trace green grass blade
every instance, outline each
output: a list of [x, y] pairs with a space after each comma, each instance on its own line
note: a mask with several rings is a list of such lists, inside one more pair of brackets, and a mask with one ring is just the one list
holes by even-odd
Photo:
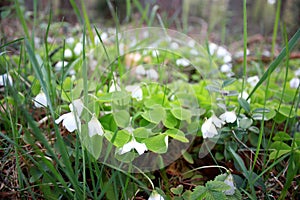
[[111, 61], [106, 48], [104, 44], [100, 34], [99, 33], [97, 28], [95, 27], [97, 26], [94, 26], [95, 32], [96, 30], [97, 37], [98, 37], [103, 48], [107, 59], [109, 64], [110, 62], [111, 64]]
[[90, 22], [87, 12], [85, 5], [84, 0], [79, 1], [81, 2], [83, 16], [85, 24], [86, 27], [89, 35], [90, 40], [93, 46], [95, 45], [94, 40], [94, 38]]
[[271, 54], [273, 58], [275, 53], [275, 49], [277, 34], [278, 28], [280, 16], [281, 2], [281, 0], [278, 0], [277, 5], [276, 11], [276, 15], [273, 29], [272, 44]]
[[83, 23], [83, 21], [78, 7], [76, 2], [74, 1], [76, 0], [69, 0], [77, 17], [78, 21], [81, 23]]
[[31, 38], [29, 36], [29, 34], [28, 28], [24, 17], [25, 16], [23, 11], [22, 10], [20, 5], [19, 0], [15, 0], [14, 3], [15, 1], [15, 7], [17, 14], [18, 17], [21, 23], [25, 34], [27, 38]]
[[6, 43], [1, 46], [0, 47], [0, 51], [3, 47], [4, 48], [10, 45], [21, 41], [25, 39], [23, 38], [19, 38], [17, 39], [16, 39], [12, 41]]
[[[56, 125], [54, 126], [57, 139], [58, 145], [62, 158], [62, 162], [58, 160], [57, 156], [56, 156], [45, 138], [39, 131], [39, 130], [33, 122], [32, 123], [33, 128], [34, 126], [34, 131], [36, 131], [36, 137], [38, 137], [38, 139], [43, 141], [44, 145], [46, 145], [48, 150], [51, 152], [52, 156], [56, 157], [57, 162], [62, 164], [63, 163], [66, 167], [65, 172], [68, 177], [72, 183], [78, 196], [78, 197], [82, 197], [81, 189], [79, 187], [80, 184], [78, 182], [77, 177], [75, 177], [73, 169], [70, 162], [65, 143], [64, 143], [62, 138]], [[38, 80], [39, 80], [42, 88], [44, 92], [49, 103], [48, 105], [51, 113], [52, 118], [55, 119], [54, 111], [53, 106], [50, 100], [49, 91], [46, 83], [43, 77], [42, 73], [41, 68], [38, 64], [37, 59], [32, 48], [29, 43], [25, 38], [25, 43], [28, 54], [29, 54], [29, 58]], [[32, 119], [28, 121], [30, 122], [34, 120], [29, 116], [27, 116], [27, 119]], [[26, 111], [24, 114], [29, 115]]]
[[[279, 65], [282, 61], [287, 55], [287, 52], [286, 47], [284, 47], [276, 59], [272, 62], [267, 70], [263, 75], [259, 81], [255, 86], [251, 92], [250, 93], [247, 99], [248, 100], [260, 86], [268, 77]], [[288, 44], [290, 52], [296, 45], [297, 45], [300, 38], [300, 29], [298, 29], [296, 33], [294, 35], [290, 40]]]
[[243, 45], [244, 43], [243, 52], [243, 72], [242, 89], [242, 93], [244, 90], [246, 77], [247, 75], [247, 10], [246, 3], [247, 5], [247, 0], [244, 0], [243, 3], [243, 35]]

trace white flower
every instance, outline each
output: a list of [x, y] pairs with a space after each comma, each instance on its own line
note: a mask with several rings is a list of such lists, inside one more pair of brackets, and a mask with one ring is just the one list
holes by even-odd
[[93, 115], [91, 119], [88, 123], [89, 136], [91, 137], [95, 135], [100, 135], [101, 137], [104, 133], [103, 127], [102, 126], [98, 119]]
[[0, 86], [6, 86], [7, 83], [12, 86], [13, 85], [13, 81], [11, 76], [7, 73], [0, 75]]
[[218, 48], [218, 47], [219, 46], [214, 43], [209, 43], [209, 49], [210, 55], [213, 55]]
[[55, 71], [59, 71], [64, 67], [68, 65], [68, 62], [66, 61], [59, 61], [55, 64], [54, 69]]
[[62, 121], [63, 121], [63, 126], [70, 132], [72, 132], [77, 129], [81, 130], [81, 124], [79, 116], [80, 116], [83, 109], [83, 103], [80, 99], [76, 99], [78, 100], [75, 100], [70, 104], [69, 105], [71, 112], [61, 115], [57, 120], [56, 118], [55, 123], [58, 124]]
[[115, 83], [115, 81], [113, 79], [111, 85], [109, 89], [109, 93], [116, 92], [117, 91], [121, 91], [121, 89], [118, 83]]
[[214, 43], [210, 43], [209, 46], [209, 51], [211, 55], [216, 54], [216, 56], [223, 59], [224, 63], [228, 63], [232, 61], [232, 56], [230, 52], [225, 48]]
[[137, 154], [141, 155], [146, 151], [148, 150], [145, 144], [146, 143], [140, 143], [138, 142], [134, 139], [131, 140], [131, 141], [127, 143], [122, 147], [119, 149], [118, 153], [121, 155], [126, 153], [132, 150], [133, 149], [134, 149], [139, 153]]
[[193, 40], [189, 40], [188, 42], [188, 46], [194, 48], [196, 44], [197, 43]]
[[290, 80], [290, 88], [297, 88], [298, 87], [300, 83], [300, 79], [296, 77]]
[[[105, 32], [103, 32], [100, 36], [102, 41], [105, 42], [106, 42], [108, 38], [108, 34]], [[100, 39], [97, 34], [96, 36], [95, 34], [94, 41], [96, 45], [97, 45], [101, 43]]]
[[223, 124], [225, 123], [213, 114], [210, 118], [205, 121], [201, 127], [202, 134], [203, 138], [212, 138], [216, 135], [218, 135], [218, 131], [217, 131], [216, 127], [221, 128]]
[[80, 116], [82, 112], [84, 105], [81, 99], [78, 99], [74, 100], [70, 105], [69, 103], [69, 107], [71, 111], [72, 112], [76, 112], [76, 114]]
[[176, 64], [177, 66], [181, 66], [186, 67], [190, 65], [190, 63], [187, 59], [183, 58], [178, 59], [176, 60]]
[[165, 136], [164, 141], [166, 145], [166, 148], [168, 148], [168, 143], [169, 145], [168, 140], [168, 136], [169, 135]]
[[[244, 91], [238, 95], [238, 98], [243, 98], [245, 101], [249, 96], [250, 95], [246, 92]], [[251, 100], [249, 99], [247, 101], [250, 105]]]
[[70, 37], [66, 39], [66, 43], [70, 45], [74, 43], [75, 41], [76, 40], [72, 37]]
[[224, 121], [228, 123], [234, 123], [236, 121], [237, 117], [234, 111], [226, 111], [226, 112], [221, 115], [220, 114], [220, 118], [223, 122]]
[[227, 56], [226, 54], [223, 58], [224, 63], [228, 63], [232, 61], [232, 57], [229, 53]]
[[149, 198], [147, 199], [150, 200], [164, 200], [164, 199], [157, 191], [153, 190]]
[[41, 92], [34, 98], [33, 103], [34, 101], [34, 105], [37, 109], [38, 108], [46, 107], [48, 104], [46, 96], [44, 92]]
[[65, 49], [64, 54], [64, 58], [70, 59], [71, 58], [72, 58], [73, 53], [72, 52], [70, 49]]
[[262, 56], [267, 57], [271, 57], [271, 52], [267, 50], [265, 50], [262, 52]]
[[131, 92], [131, 96], [139, 101], [142, 100], [143, 96], [143, 93], [141, 88], [139, 87], [141, 86], [135, 85], [128, 85], [130, 86], [126, 86], [125, 89], [126, 90], [129, 92]]
[[272, 5], [276, 3], [276, 0], [268, 0], [268, 3]]
[[34, 37], [34, 43], [36, 48], [39, 48], [40, 47], [41, 39], [37, 37]]
[[197, 50], [193, 49], [191, 49], [190, 51], [190, 55], [191, 54], [196, 56], [200, 54], [199, 53]]
[[219, 46], [216, 52], [216, 55], [221, 58], [224, 58], [226, 56], [230, 56], [231, 58], [231, 55], [228, 50], [221, 46]]
[[157, 70], [151, 69], [150, 69], [146, 71], [146, 74], [147, 78], [154, 80], [158, 80], [159, 75], [158, 74], [156, 71]]
[[173, 41], [170, 45], [171, 49], [178, 49], [179, 47], [178, 43], [174, 42]]
[[79, 43], [76, 44], [74, 48], [74, 51], [75, 55], [79, 56], [81, 53], [83, 49], [83, 44], [79, 42]]
[[[244, 51], [242, 50], [238, 51], [234, 54], [235, 59], [236, 58], [242, 58], [244, 54]], [[249, 55], [250, 54], [250, 50], [248, 49], [246, 49], [246, 55]]]
[[142, 65], [140, 65], [135, 68], [135, 72], [137, 75], [141, 75], [142, 76], [146, 74], [146, 70], [145, 69]]
[[223, 124], [224, 125], [225, 124], [224, 121], [221, 120], [213, 114], [211, 117], [212, 121], [212, 122], [216, 127], [221, 128]]
[[217, 129], [216, 128], [212, 121], [212, 118], [210, 118], [206, 120], [201, 127], [202, 134], [203, 138], [212, 138], [216, 135], [218, 135]]
[[230, 185], [230, 189], [223, 192], [227, 195], [233, 195], [235, 193], [235, 189], [236, 189], [234, 185], [234, 183], [233, 176], [230, 174], [229, 174], [224, 181], [224, 183], [226, 183], [229, 187]]
[[247, 77], [247, 81], [253, 88], [259, 81], [259, 77], [257, 76], [253, 76], [248, 78]]
[[298, 69], [294, 72], [295, 76], [300, 76], [300, 68]]
[[224, 73], [227, 73], [232, 71], [232, 64], [224, 64], [220, 67], [220, 71]]
[[155, 49], [155, 50], [152, 51], [152, 57], [157, 57], [161, 54], [160, 53], [159, 51]]
[[70, 132], [72, 132], [77, 129], [81, 130], [81, 126], [80, 119], [78, 115], [74, 116], [76, 115], [72, 112], [71, 112], [64, 114], [61, 116], [56, 120], [55, 121], [56, 124], [59, 124], [62, 120], [63, 122], [63, 126]]

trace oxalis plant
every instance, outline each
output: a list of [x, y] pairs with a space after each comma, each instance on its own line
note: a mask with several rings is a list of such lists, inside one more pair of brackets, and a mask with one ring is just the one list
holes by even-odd
[[[257, 89], [260, 79], [254, 77], [249, 77], [242, 93], [241, 81], [234, 78], [226, 78], [227, 74], [220, 73], [218, 69], [218, 63], [223, 64], [228, 62], [228, 53], [220, 53], [222, 48], [209, 43], [208, 51], [197, 45], [192, 39], [173, 31], [155, 28], [148, 28], [128, 31], [115, 37], [106, 38], [105, 46], [97, 29], [95, 39], [103, 42], [93, 47], [87, 46], [82, 42], [69, 39], [65, 46], [53, 55], [54, 68], [49, 72], [56, 75], [61, 84], [54, 87], [55, 94], [61, 94], [55, 101], [50, 97], [46, 78], [47, 69], [43, 67], [39, 69], [42, 64], [39, 55], [34, 55], [29, 43], [25, 43], [31, 60], [34, 65], [37, 76], [28, 75], [27, 80], [33, 84], [31, 90], [35, 97], [31, 100], [35, 108], [40, 109], [58, 104], [55, 110], [55, 124], [62, 124], [59, 129], [78, 134], [80, 142], [93, 158], [93, 162], [99, 162], [127, 173], [142, 173], [152, 185], [152, 192], [149, 199], [161, 199], [167, 197], [159, 188], [155, 188], [151, 179], [144, 173], [160, 169], [168, 165], [182, 155], [188, 162], [193, 163], [193, 159], [186, 151], [192, 143], [195, 137], [203, 137], [204, 141], [200, 149], [198, 157], [202, 158], [209, 154], [213, 148], [223, 146], [223, 154], [216, 152], [214, 156], [217, 160], [229, 160], [233, 159], [238, 169], [242, 170], [246, 183], [265, 188], [261, 175], [247, 169], [242, 159], [236, 152], [241, 145], [254, 154], [253, 150], [247, 147], [248, 141], [255, 147], [259, 139], [260, 130], [256, 126], [257, 121], [292, 119], [297, 115], [297, 111], [290, 110], [288, 103], [282, 103], [279, 109], [272, 102], [266, 107], [260, 95], [265, 89]], [[224, 168], [226, 172], [216, 177], [202, 186], [198, 186], [193, 190], [184, 191], [181, 185], [171, 189], [172, 194], [178, 199], [226, 198], [241, 199], [241, 194], [235, 185], [234, 177], [228, 169]], [[274, 138], [271, 147], [275, 149], [269, 156], [270, 161], [297, 152], [297, 142], [290, 146], [285, 142], [293, 139], [284, 132], [280, 132]], [[141, 39], [132, 43], [131, 35], [159, 33], [160, 38], [146, 39]], [[12, 86], [14, 81], [10, 73], [2, 74], [2, 86]], [[295, 95], [295, 89], [291, 83], [285, 98]], [[182, 37], [188, 42], [180, 48], [176, 47], [175, 42], [183, 41]], [[116, 53], [113, 45], [117, 40], [121, 47]], [[93, 67], [92, 62], [97, 63], [99, 58], [104, 66]], [[190, 47], [198, 56], [191, 58]], [[91, 71], [87, 70], [87, 66], [91, 66]], [[256, 96], [250, 92], [256, 90]], [[132, 46], [125, 43], [129, 41]]]
[[[192, 143], [195, 136], [202, 136], [207, 139], [219, 137], [219, 133], [224, 126], [236, 127], [237, 123], [236, 107], [230, 108], [221, 103], [217, 105], [224, 110], [217, 118], [213, 104], [221, 97], [220, 102], [225, 101], [223, 88], [233, 83], [232, 79], [225, 81], [221, 86], [219, 83], [217, 66], [207, 52], [199, 46], [191, 39], [179, 33], [164, 29], [150, 28], [126, 32], [118, 38], [107, 39], [106, 43], [113, 43], [115, 39], [120, 43], [129, 40], [126, 36], [143, 33], [162, 32], [166, 37], [160, 40], [156, 38], [152, 41], [146, 40], [128, 50], [111, 61], [112, 50], [104, 46], [96, 47], [82, 57], [75, 57], [84, 54], [83, 49], [89, 49], [83, 44], [68, 44], [62, 52], [64, 60], [56, 62], [54, 69], [59, 76], [65, 76], [61, 86], [57, 88], [64, 102], [69, 102], [68, 108], [62, 105], [62, 109], [67, 108], [67, 113], [63, 112], [54, 122], [60, 124], [70, 133], [76, 131], [82, 144], [95, 159], [108, 165], [129, 172], [151, 171], [162, 168], [180, 157]], [[240, 196], [234, 185], [232, 176], [228, 172], [210, 182], [203, 188], [196, 188], [194, 192], [185, 194], [195, 199], [207, 195], [231, 195], [236, 194]], [[79, 75], [84, 73], [82, 68], [78, 68], [77, 65], [88, 65], [84, 59], [87, 55], [91, 60], [95, 54], [106, 55], [107, 63], [110, 67], [94, 70], [89, 78]], [[199, 83], [189, 84], [196, 77], [189, 77], [180, 71], [185, 70], [190, 71], [196, 69], [197, 74], [207, 74], [213, 78]], [[49, 105], [49, 101], [43, 90], [33, 99], [36, 107], [45, 107]], [[173, 40], [177, 42], [184, 37], [188, 42], [189, 46], [179, 49], [168, 50]], [[192, 47], [199, 56], [192, 60], [187, 58], [182, 52]], [[202, 122], [200, 116], [206, 115], [210, 116]], [[200, 67], [209, 64], [212, 68]], [[237, 94], [233, 92], [227, 96], [233, 96]], [[205, 146], [206, 154], [210, 150]], [[100, 79], [95, 75], [100, 73]], [[98, 33], [98, 39], [102, 40]], [[159, 193], [153, 192], [154, 196]], [[177, 191], [177, 195], [181, 194]]]
[[[299, 170], [299, 142], [300, 134], [295, 125], [299, 111], [299, 70], [289, 71], [289, 60], [287, 59], [285, 72], [271, 77], [279, 65], [299, 41], [300, 35], [299, 30], [289, 42], [285, 41], [285, 46], [279, 54], [260, 77], [247, 75], [246, 50], [247, 34], [244, 39], [244, 58], [242, 79], [235, 78], [231, 53], [225, 48], [209, 42], [202, 46], [184, 34], [163, 28], [142, 28], [120, 32], [99, 30], [90, 26], [87, 18], [83, 28], [83, 35], [77, 38], [70, 37], [63, 40], [58, 44], [47, 40], [50, 27], [50, 18], [43, 43], [36, 44], [31, 40], [21, 10], [17, 9], [27, 37], [21, 38], [0, 46], [1, 66], [0, 87], [5, 97], [1, 102], [3, 125], [12, 131], [12, 138], [4, 133], [0, 134], [8, 146], [13, 144], [21, 195], [28, 191], [32, 197], [39, 196], [31, 189], [37, 187], [46, 198], [53, 199], [65, 198], [76, 199], [90, 198], [125, 199], [134, 198], [138, 192], [150, 199], [242, 199], [242, 194], [255, 198], [255, 187], [267, 192], [266, 182], [269, 171], [283, 161], [289, 166], [282, 173], [287, 172], [287, 182], [283, 189], [282, 199]], [[179, 178], [189, 177], [204, 178], [195, 175], [198, 171], [217, 168], [220, 175], [205, 183], [191, 181], [190, 188], [183, 184], [169, 185], [168, 177], [163, 174], [163, 169], [181, 157], [190, 165], [207, 156], [213, 158], [215, 163], [232, 161], [236, 172], [232, 173], [232, 168], [215, 165], [199, 167], [179, 174]], [[20, 55], [8, 56], [5, 48], [14, 43], [21, 44]], [[24, 174], [21, 163], [22, 158], [32, 167]], [[164, 184], [150, 172], [157, 172], [161, 168]], [[24, 143], [34, 148], [34, 154], [23, 149]], [[36, 119], [31, 116], [32, 111], [40, 113], [41, 118]], [[258, 171], [255, 163], [263, 163], [263, 169]], [[250, 163], [246, 163], [242, 155], [250, 156]], [[279, 124], [284, 126], [280, 132], [274, 127]], [[195, 154], [188, 148], [197, 146]], [[283, 88], [278, 88], [278, 83], [284, 83]], [[260, 155], [263, 150], [265, 156]], [[76, 10], [76, 4], [72, 1]]]

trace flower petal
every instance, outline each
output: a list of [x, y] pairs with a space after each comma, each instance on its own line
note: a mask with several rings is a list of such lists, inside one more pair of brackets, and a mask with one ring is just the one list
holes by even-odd
[[130, 151], [134, 148], [134, 141], [131, 141], [129, 142], [124, 145], [122, 145], [124, 146], [120, 148], [118, 153], [121, 155], [126, 153]]
[[290, 88], [297, 88], [298, 87], [300, 83], [300, 79], [296, 77], [290, 80]]
[[55, 120], [55, 123], [58, 124], [63, 120], [69, 116], [70, 112], [65, 114], [64, 114], [59, 117], [59, 118]]
[[74, 48], [74, 52], [78, 57], [80, 55], [83, 49], [83, 44], [79, 42], [79, 43], [76, 44]]
[[221, 128], [223, 124], [224, 125], [225, 124], [224, 121], [220, 120], [219, 118], [214, 115], [212, 115], [211, 119], [212, 117], [212, 124], [213, 122], [215, 126], [219, 128]]
[[129, 92], [131, 92], [132, 99], [133, 98], [134, 98], [138, 100], [138, 101], [142, 100], [143, 96], [143, 93], [141, 88], [139, 87], [141, 86], [135, 85], [128, 85], [130, 86], [126, 86], [125, 89], [126, 90]]
[[59, 71], [64, 67], [68, 65], [68, 62], [66, 61], [59, 61], [55, 64], [54, 69], [57, 73]]
[[67, 114], [67, 115], [63, 121], [63, 126], [70, 132], [72, 132], [78, 129], [80, 130], [81, 128], [81, 124], [80, 120], [78, 116], [74, 116], [76, 115], [72, 112], [68, 113]]
[[210, 118], [204, 122], [201, 128], [203, 138], [211, 138], [215, 136], [216, 135], [218, 135], [218, 133], [215, 126], [212, 122], [212, 118]]
[[139, 155], [141, 155], [146, 151], [148, 150], [145, 144], [146, 143], [141, 143], [134, 141], [134, 147], [136, 151], [137, 151]]
[[77, 115], [80, 116], [82, 112], [84, 105], [81, 99], [75, 99], [77, 100], [73, 100], [73, 102], [69, 104], [69, 109], [70, 107], [71, 112], [76, 112]]
[[249, 77], [247, 80], [247, 81], [253, 88], [259, 81], [259, 77], [257, 76], [251, 76], [253, 77]]
[[115, 81], [112, 81], [111, 85], [109, 89], [109, 93], [116, 92], [117, 91], [121, 91], [121, 89], [118, 83], [115, 83]]
[[11, 76], [7, 73], [0, 75], [0, 86], [6, 86], [7, 83], [12, 86], [13, 85], [13, 81]]
[[42, 92], [40, 93], [35, 97], [33, 101], [34, 101], [34, 105], [36, 108], [40, 108], [45, 107], [48, 105], [47, 99], [45, 93]]
[[230, 189], [223, 192], [227, 195], [233, 195], [235, 193], [235, 189], [236, 189], [234, 185], [234, 182], [233, 177], [230, 173], [223, 182], [230, 186]]
[[228, 123], [234, 123], [236, 121], [237, 117], [234, 111], [226, 111], [226, 112], [221, 115], [220, 114], [220, 119]]
[[[245, 101], [249, 96], [250, 95], [246, 92], [244, 91], [238, 95], [238, 98], [243, 98]], [[250, 97], [247, 101], [249, 104], [251, 101]]]
[[153, 190], [149, 198], [147, 199], [150, 200], [164, 200], [164, 198], [154, 190]]
[[64, 57], [68, 59], [71, 58], [72, 58], [73, 53], [72, 52], [70, 49], [65, 49], [64, 53]]
[[91, 120], [88, 123], [89, 136], [91, 137], [97, 134], [101, 136], [104, 134], [104, 131], [102, 126], [98, 119], [94, 116], [93, 116]]
[[135, 69], [135, 73], [138, 75], [142, 75], [140, 76], [146, 75], [146, 71], [144, 67], [141, 65], [137, 66]]
[[146, 74], [147, 78], [154, 80], [158, 80], [159, 76], [157, 72], [155, 71], [157, 70], [151, 69], [150, 69], [146, 71]]
[[121, 155], [126, 153], [132, 150], [133, 149], [134, 149], [139, 153], [137, 154], [141, 155], [146, 151], [148, 150], [145, 144], [143, 143], [136, 142], [134, 139], [132, 140], [124, 145], [124, 146], [120, 148], [118, 153]]
[[178, 59], [176, 60], [176, 64], [177, 66], [181, 66], [186, 67], [190, 65], [190, 63], [187, 59], [183, 58]]

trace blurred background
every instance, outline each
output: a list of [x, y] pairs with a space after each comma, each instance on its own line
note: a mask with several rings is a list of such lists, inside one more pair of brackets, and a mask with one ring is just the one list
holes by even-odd
[[[159, 26], [163, 26], [185, 32], [194, 37], [202, 39], [207, 36], [212, 40], [220, 43], [227, 44], [242, 39], [243, 27], [243, 17], [242, 0], [171, 0], [169, 1], [163, 0], [84, 0], [91, 22], [101, 26], [114, 27], [116, 23], [114, 16], [118, 16], [118, 22], [122, 25], [129, 25], [133, 27], [144, 25]], [[252, 0], [247, 2], [248, 28], [248, 36], [257, 35], [267, 37], [272, 36], [272, 33], [278, 0]], [[39, 0], [37, 7], [40, 19], [47, 21], [50, 9], [52, 11], [54, 21], [61, 22], [67, 22], [75, 25], [78, 21], [70, 1], [52, 0]], [[281, 15], [281, 21], [286, 25], [288, 34], [291, 36], [300, 26], [300, 0], [283, 0], [280, 5]], [[15, 34], [19, 22], [14, 21], [15, 12], [14, 9], [15, 0], [1, 0], [0, 4], [1, 20], [1, 34], [8, 36]], [[21, 0], [20, 3], [26, 11], [25, 19], [30, 20], [33, 14], [34, 0]], [[76, 0], [77, 6], [81, 8], [80, 0]]]

